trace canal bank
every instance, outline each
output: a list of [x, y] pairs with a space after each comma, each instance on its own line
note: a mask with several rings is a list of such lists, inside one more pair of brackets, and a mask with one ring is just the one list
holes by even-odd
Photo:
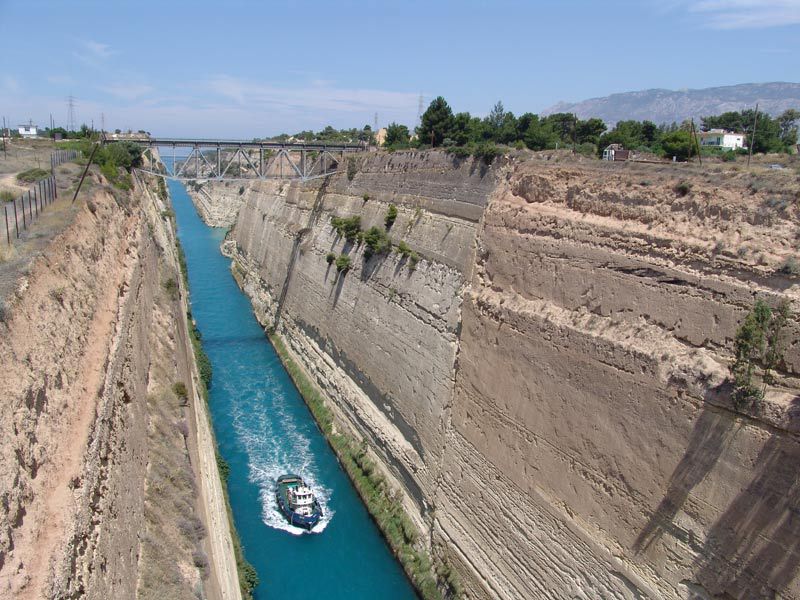
[[[213, 368], [213, 379], [209, 394], [209, 407], [220, 454], [229, 465], [228, 488], [232, 514], [248, 559], [257, 570], [261, 582], [255, 592], [257, 599], [289, 594], [298, 597], [355, 598], [414, 598], [413, 590], [319, 430], [252, 313], [249, 302], [233, 281], [226, 258], [218, 251], [225, 231], [203, 225], [181, 183], [168, 183], [178, 226], [178, 235], [187, 260], [192, 313]], [[275, 478], [285, 472], [299, 472], [316, 488], [326, 514], [317, 534], [307, 534], [288, 525], [276, 510], [273, 489]]]

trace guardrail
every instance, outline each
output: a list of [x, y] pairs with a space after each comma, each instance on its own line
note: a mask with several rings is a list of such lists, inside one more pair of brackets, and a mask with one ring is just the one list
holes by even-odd
[[3, 209], [5, 221], [5, 229], [8, 245], [12, 244], [14, 239], [18, 239], [23, 231], [26, 231], [45, 209], [57, 199], [57, 190], [55, 176], [51, 174], [48, 178], [40, 180], [27, 192], [10, 202], [6, 203]]

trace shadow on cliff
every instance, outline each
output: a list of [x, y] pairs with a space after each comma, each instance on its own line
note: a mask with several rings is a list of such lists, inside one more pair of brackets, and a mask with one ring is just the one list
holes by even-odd
[[[689, 443], [681, 460], [670, 477], [667, 492], [645, 527], [638, 536], [633, 547], [635, 554], [643, 553], [667, 531], [675, 528], [673, 520], [686, 501], [690, 493], [708, 474], [714, 467], [733, 436], [736, 428], [735, 420], [728, 414], [710, 407], [706, 404], [694, 426]], [[723, 388], [717, 388], [707, 395], [724, 393]], [[680, 539], [684, 535], [676, 531], [676, 536]]]
[[[753, 476], [746, 488], [741, 491], [709, 531], [704, 547], [696, 563], [696, 580], [711, 594], [740, 599], [779, 597], [781, 591], [793, 585], [792, 590], [796, 595], [800, 584], [797, 580], [800, 564], [800, 480], [797, 475], [800, 462], [800, 442], [793, 436], [780, 432], [773, 432], [761, 450], [753, 468]], [[800, 396], [795, 396], [787, 414], [796, 416], [800, 411]]]

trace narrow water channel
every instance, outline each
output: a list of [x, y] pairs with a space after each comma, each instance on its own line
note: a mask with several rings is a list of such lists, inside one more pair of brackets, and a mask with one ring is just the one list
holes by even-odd
[[[312, 418], [252, 312], [250, 303], [235, 283], [229, 269], [230, 261], [218, 251], [225, 230], [207, 227], [198, 216], [182, 184], [170, 180], [168, 185], [178, 226], [178, 236], [186, 254], [192, 312], [202, 335], [202, 342], [214, 369], [209, 401], [211, 415], [220, 453], [230, 466], [229, 491], [234, 519], [247, 556], [260, 576], [257, 599], [409, 599], [417, 597]], [[277, 511], [273, 488], [276, 477], [285, 472], [299, 473], [319, 492], [325, 514], [323, 523], [311, 535], [288, 525]]]

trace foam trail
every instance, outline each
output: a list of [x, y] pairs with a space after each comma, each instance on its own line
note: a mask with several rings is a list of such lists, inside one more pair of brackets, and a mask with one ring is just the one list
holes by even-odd
[[[235, 395], [243, 399], [233, 404], [233, 420], [237, 435], [242, 441], [248, 457], [249, 479], [258, 486], [262, 509], [262, 520], [267, 526], [296, 535], [323, 532], [335, 513], [328, 507], [332, 491], [319, 481], [315, 463], [309, 448], [310, 440], [301, 432], [286, 406], [286, 399], [268, 379], [260, 384], [257, 389], [238, 389]], [[324, 515], [312, 532], [290, 525], [279, 510], [274, 492], [277, 477], [288, 472], [299, 474], [313, 489]]]

